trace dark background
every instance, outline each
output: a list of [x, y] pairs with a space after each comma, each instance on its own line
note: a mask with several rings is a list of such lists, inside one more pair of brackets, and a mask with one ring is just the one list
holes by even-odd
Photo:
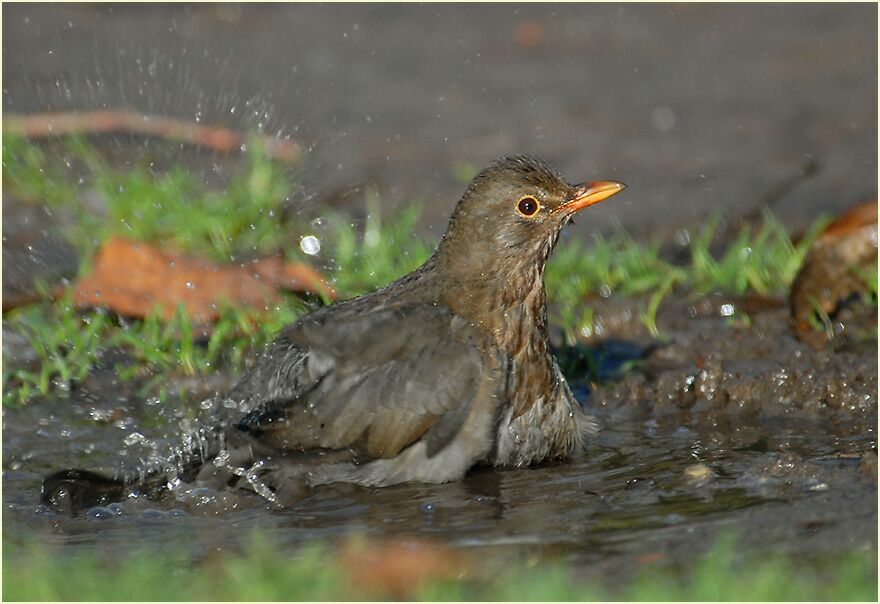
[[590, 231], [619, 222], [635, 230], [693, 222], [715, 207], [737, 216], [814, 159], [819, 172], [784, 194], [774, 209], [791, 226], [802, 226], [822, 211], [838, 210], [877, 193], [877, 5], [835, 4], [713, 5], [396, 5], [3, 5], [3, 110], [18, 113], [122, 107], [186, 119], [289, 134], [314, 146], [304, 178], [313, 192], [376, 183], [395, 204], [420, 198], [427, 206], [425, 225], [438, 234], [464, 185], [453, 174], [481, 167], [500, 155], [529, 152], [556, 162], [573, 181], [598, 178], [623, 180], [631, 187], [625, 194], [592, 210], [575, 228]]

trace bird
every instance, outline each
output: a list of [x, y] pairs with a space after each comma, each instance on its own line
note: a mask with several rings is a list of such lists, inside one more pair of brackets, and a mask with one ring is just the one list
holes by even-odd
[[82, 469], [61, 470], [43, 480], [42, 502], [74, 511], [139, 493], [156, 499], [179, 483], [250, 490], [279, 506], [290, 506], [317, 486], [341, 482], [377, 488], [408, 482], [439, 483], [460, 480], [475, 465], [516, 467], [581, 456], [597, 424], [574, 397], [550, 348], [544, 271], [562, 230], [578, 212], [625, 189], [624, 183], [598, 180], [571, 185], [554, 166], [529, 155], [502, 157], [476, 175], [466, 188], [435, 251], [421, 267], [370, 293], [318, 308], [282, 329], [218, 406], [227, 416], [189, 436], [176, 452], [173, 463], [128, 477], [111, 478]]

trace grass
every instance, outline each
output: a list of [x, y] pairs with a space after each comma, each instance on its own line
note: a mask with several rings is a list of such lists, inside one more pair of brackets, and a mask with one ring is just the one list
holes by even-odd
[[334, 276], [334, 285], [344, 292], [351, 294], [369, 291], [390, 282], [420, 266], [431, 255], [434, 246], [424, 239], [414, 235], [421, 210], [419, 204], [412, 204], [402, 209], [390, 220], [383, 219], [377, 194], [373, 191], [368, 191], [366, 197], [367, 213], [362, 233], [347, 219], [339, 214], [330, 216], [331, 231], [330, 236], [333, 248], [334, 265], [338, 268]]
[[70, 385], [86, 378], [106, 352], [120, 349], [127, 353], [112, 368], [122, 379], [142, 379], [140, 394], [164, 396], [162, 375], [166, 372], [193, 375], [213, 371], [221, 367], [241, 368], [247, 354], [265, 345], [276, 332], [305, 312], [308, 307], [302, 300], [289, 296], [273, 308], [263, 312], [230, 307], [223, 307], [220, 318], [208, 337], [197, 338], [187, 315], [181, 308], [170, 321], [163, 320], [157, 310], [143, 320], [124, 320], [100, 309], [82, 310], [76, 308], [68, 294], [54, 303], [45, 302], [28, 306], [8, 314], [5, 328], [22, 333], [38, 357], [38, 362], [21, 365], [6, 361], [3, 365], [3, 399], [5, 404], [23, 404], [40, 394], [44, 395], [55, 389], [65, 390]]
[[695, 234], [689, 246], [690, 259], [688, 264], [680, 265], [671, 262], [662, 256], [662, 239], [639, 243], [622, 231], [610, 238], [597, 235], [589, 248], [579, 240], [566, 241], [556, 250], [547, 267], [546, 278], [549, 299], [563, 306], [563, 313], [557, 319], [564, 328], [569, 344], [573, 344], [581, 333], [592, 333], [592, 310], [577, 303], [599, 291], [606, 297], [614, 294], [625, 297], [646, 296], [647, 300], [641, 319], [653, 334], [657, 335], [656, 317], [659, 306], [664, 297], [675, 289], [702, 294], [718, 291], [738, 294], [753, 292], [763, 295], [786, 292], [815, 237], [827, 221], [823, 219], [817, 220], [797, 244], [793, 243], [785, 228], [767, 211], [760, 225], [742, 225], [733, 238], [720, 253], [713, 251], [720, 215], [713, 215]]
[[[281, 166], [261, 153], [261, 145], [251, 145], [243, 163], [221, 191], [210, 188], [179, 166], [161, 172], [149, 161], [122, 169], [112, 167], [96, 149], [75, 136], [58, 141], [50, 148], [8, 136], [3, 138], [3, 181], [5, 193], [19, 199], [41, 201], [69, 219], [63, 233], [79, 252], [84, 271], [95, 248], [110, 235], [120, 234], [221, 261], [254, 257], [280, 251], [293, 260], [304, 257], [297, 244], [302, 235], [316, 231], [313, 223], [289, 210], [289, 200], [296, 189]], [[100, 310], [76, 310], [68, 297], [27, 306], [4, 314], [4, 328], [23, 333], [36, 353], [37, 363], [22, 364], [5, 357], [3, 367], [3, 403], [24, 403], [36, 396], [84, 379], [106, 351], [122, 348], [130, 358], [115, 368], [124, 377], [144, 377], [147, 391], [163, 381], [156, 377], [167, 371], [194, 374], [224, 367], [236, 370], [283, 325], [294, 320], [309, 308], [300, 298], [290, 295], [276, 307], [260, 311], [227, 308], [209, 338], [195, 338], [187, 317], [181, 311], [169, 322], [152, 315], [144, 320], [124, 320]], [[546, 281], [554, 322], [562, 327], [569, 345], [592, 331], [593, 313], [586, 299], [594, 294], [643, 297], [641, 321], [657, 335], [656, 315], [661, 302], [671, 291], [785, 293], [822, 221], [795, 245], [781, 225], [768, 213], [760, 225], [743, 225], [724, 249], [718, 252], [718, 215], [693, 234], [688, 262], [677, 265], [664, 257], [662, 240], [636, 241], [622, 231], [610, 237], [595, 236], [589, 245], [571, 238], [561, 242], [547, 268]], [[382, 217], [377, 193], [367, 191], [366, 200], [367, 218], [360, 227], [338, 213], [322, 216], [323, 256], [334, 259], [329, 277], [344, 297], [375, 289], [416, 267], [428, 257], [434, 244], [414, 234], [420, 208], [414, 203], [391, 217]], [[474, 171], [470, 166], [457, 166], [461, 179]], [[868, 277], [876, 293], [876, 274]]]
[[[294, 255], [298, 248], [286, 245], [290, 235], [283, 205], [293, 189], [279, 164], [264, 154], [262, 145], [250, 145], [245, 164], [222, 192], [205, 188], [181, 166], [173, 166], [166, 172], [156, 172], [150, 163], [126, 170], [112, 169], [101, 155], [80, 137], [65, 138], [50, 155], [44, 148], [7, 135], [3, 142], [3, 186], [18, 198], [43, 201], [51, 208], [76, 212], [76, 219], [66, 226], [68, 238], [82, 253], [89, 253], [111, 234], [122, 234], [130, 238], [167, 244], [183, 252], [196, 253], [221, 261], [229, 261], [239, 255], [264, 255], [283, 249]], [[81, 212], [85, 192], [103, 202], [89, 212]], [[73, 176], [85, 172], [81, 182]]]
[[396, 599], [439, 600], [553, 601], [596, 600], [834, 600], [877, 601], [876, 551], [858, 551], [828, 559], [799, 560], [770, 554], [746, 556], [737, 553], [733, 540], [723, 538], [685, 570], [660, 562], [633, 566], [626, 585], [576, 578], [573, 567], [558, 559], [523, 559], [513, 554], [489, 561], [469, 562], [465, 576], [453, 578], [441, 571], [413, 577], [402, 590], [389, 585], [398, 573], [392, 563], [382, 566], [382, 549], [375, 550], [371, 564], [378, 558], [377, 573], [359, 583], [352, 580], [358, 571], [350, 560], [319, 544], [311, 544], [294, 554], [285, 554], [265, 538], [255, 536], [242, 552], [213, 553], [208, 559], [195, 563], [167, 552], [161, 557], [140, 548], [121, 556], [97, 551], [71, 556], [45, 546], [17, 546], [4, 544], [4, 600], [90, 600], [94, 601], [237, 600], [259, 601]]
[[[86, 260], [102, 241], [113, 234], [157, 242], [182, 251], [224, 261], [282, 251], [290, 259], [300, 258], [296, 225], [284, 206], [292, 189], [281, 167], [260, 152], [261, 145], [253, 145], [240, 171], [233, 175], [223, 192], [208, 190], [178, 166], [165, 173], [152, 173], [149, 164], [125, 170], [111, 169], [97, 151], [78, 138], [65, 139], [57, 151], [50, 154], [43, 147], [10, 137], [3, 138], [3, 181], [6, 192], [21, 199], [42, 201], [54, 209], [77, 217], [66, 222], [64, 234]], [[195, 340], [188, 317], [179, 311], [171, 321], [160, 320], [158, 313], [141, 320], [123, 320], [100, 310], [75, 309], [68, 294], [57, 301], [34, 304], [4, 314], [4, 328], [22, 333], [36, 353], [39, 362], [22, 366], [7, 358], [3, 365], [3, 403], [24, 403], [39, 395], [84, 379], [105, 351], [122, 348], [130, 359], [114, 368], [123, 378], [150, 377], [170, 370], [189, 375], [214, 370], [220, 365], [233, 369], [242, 368], [245, 357], [264, 345], [279, 329], [308, 310], [308, 306], [300, 297], [286, 295], [278, 306], [261, 311], [227, 307], [208, 338]], [[341, 216], [331, 216], [337, 268], [330, 279], [341, 292], [355, 294], [377, 287], [419, 265], [432, 251], [428, 243], [411, 237], [419, 211], [415, 206], [384, 222], [376, 210], [368, 216], [363, 234]], [[86, 196], [96, 196], [104, 202], [99, 212], [82, 212]], [[145, 382], [145, 392], [156, 386], [161, 389], [161, 378]], [[75, 171], [86, 172], [81, 182], [73, 185]], [[85, 259], [80, 270], [89, 268]], [[405, 240], [408, 249], [399, 249]], [[371, 197], [371, 207], [379, 203]]]
[[876, 305], [878, 301], [878, 276], [878, 271], [875, 266], [873, 270], [857, 267], [853, 269], [858, 277], [868, 286], [863, 294], [863, 301], [867, 304], [872, 304]]

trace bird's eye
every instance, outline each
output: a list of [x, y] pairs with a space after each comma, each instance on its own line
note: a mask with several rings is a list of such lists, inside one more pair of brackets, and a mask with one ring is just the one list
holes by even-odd
[[524, 196], [518, 201], [517, 210], [522, 216], [528, 217], [532, 217], [539, 211], [541, 206], [535, 197], [531, 196]]

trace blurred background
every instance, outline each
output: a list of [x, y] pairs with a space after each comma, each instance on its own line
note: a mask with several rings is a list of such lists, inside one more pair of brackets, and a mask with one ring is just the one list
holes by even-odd
[[[777, 215], [793, 228], [806, 224], [821, 211], [836, 211], [876, 192], [877, 156], [877, 7], [873, 4], [796, 5], [441, 5], [96, 5], [6, 5], [3, 9], [3, 110], [18, 113], [126, 108], [141, 112], [292, 137], [311, 149], [301, 176], [314, 202], [343, 203], [366, 184], [379, 186], [385, 204], [420, 200], [425, 203], [424, 226], [438, 237], [467, 177], [502, 154], [533, 153], [556, 163], [571, 180], [618, 179], [630, 185], [626, 195], [592, 210], [575, 229], [603, 229], [618, 221], [631, 230], [650, 230], [654, 225], [696, 220], [718, 207], [736, 217], [771, 195]], [[786, 189], [785, 183], [814, 168], [815, 174]]]

